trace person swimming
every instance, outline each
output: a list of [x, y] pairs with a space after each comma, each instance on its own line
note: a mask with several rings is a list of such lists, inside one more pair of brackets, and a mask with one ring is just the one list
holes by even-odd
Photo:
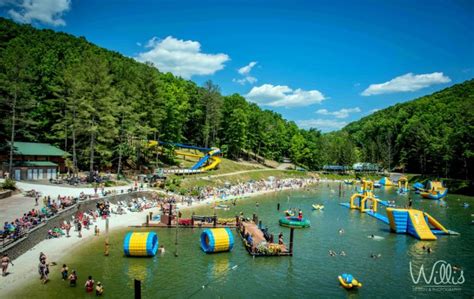
[[94, 289], [94, 283], [95, 283], [93, 279], [92, 280], [92, 276], [88, 276], [88, 279], [85, 284], [85, 289], [87, 293], [91, 293]]
[[69, 275], [70, 287], [75, 287], [77, 283], [77, 278], [78, 278], [75, 270], [74, 269], [70, 275]]
[[96, 292], [96, 296], [101, 296], [103, 294], [104, 290], [104, 289], [100, 281], [98, 283], [97, 281]]

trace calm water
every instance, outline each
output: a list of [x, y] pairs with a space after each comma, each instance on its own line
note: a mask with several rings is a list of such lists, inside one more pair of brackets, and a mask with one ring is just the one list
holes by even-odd
[[[289, 229], [277, 226], [281, 213], [276, 210], [277, 203], [281, 203], [281, 211], [290, 206], [301, 208], [312, 224], [312, 228], [295, 231], [294, 257], [276, 257], [252, 258], [245, 250], [239, 237], [234, 232], [235, 246], [232, 252], [207, 255], [201, 251], [199, 245], [200, 229], [181, 229], [178, 233], [178, 257], [174, 257], [176, 229], [158, 229], [159, 241], [166, 249], [166, 255], [152, 258], [128, 258], [123, 256], [122, 243], [126, 230], [114, 231], [110, 234], [111, 254], [106, 259], [103, 255], [103, 236], [79, 247], [58, 264], [66, 263], [77, 271], [79, 276], [78, 288], [73, 289], [60, 279], [60, 265], [51, 268], [51, 282], [43, 286], [36, 280], [28, 287], [13, 294], [14, 298], [32, 297], [39, 298], [90, 298], [82, 286], [88, 274], [103, 283], [106, 297], [133, 298], [133, 278], [142, 280], [143, 298], [193, 297], [198, 298], [259, 298], [263, 296], [276, 298], [355, 297], [431, 297], [456, 298], [473, 296], [474, 260], [473, 256], [474, 225], [470, 225], [472, 208], [462, 208], [462, 202], [468, 202], [474, 206], [474, 198], [452, 195], [447, 200], [448, 208], [442, 207], [436, 201], [418, 200], [418, 195], [412, 194], [415, 199], [414, 207], [427, 211], [449, 229], [460, 232], [462, 236], [441, 236], [434, 242], [419, 241], [410, 236], [390, 233], [387, 225], [369, 216], [340, 206], [339, 202], [347, 201], [353, 187], [344, 186], [344, 196], [339, 198], [336, 184], [323, 184], [306, 191], [286, 192], [242, 200], [229, 211], [218, 210], [218, 216], [233, 216], [241, 211], [248, 215], [257, 212], [261, 220], [277, 235], [281, 230], [288, 242]], [[462, 266], [466, 280], [459, 291], [446, 292], [436, 291], [416, 291], [409, 272], [410, 260], [417, 268], [422, 264], [430, 270], [433, 263], [440, 259]], [[352, 273], [364, 286], [357, 291], [347, 291], [339, 286], [337, 276], [344, 272]], [[396, 200], [398, 204], [405, 205], [406, 197], [397, 196], [394, 189], [382, 189], [375, 192], [383, 199]], [[210, 206], [195, 209], [197, 215], [212, 214]], [[311, 203], [324, 203], [325, 211], [311, 211]], [[328, 253], [329, 249], [339, 252], [343, 249], [347, 255], [331, 257]], [[434, 252], [429, 254], [422, 250], [423, 244], [433, 247]], [[372, 234], [383, 236], [384, 240], [372, 240], [367, 237]], [[371, 253], [382, 254], [379, 259], [371, 259]], [[344, 227], [345, 233], [341, 235], [337, 231]], [[187, 210], [182, 217], [189, 215]]]

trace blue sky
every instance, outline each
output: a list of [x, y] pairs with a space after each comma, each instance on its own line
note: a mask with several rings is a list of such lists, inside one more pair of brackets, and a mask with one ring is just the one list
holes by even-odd
[[41, 28], [49, 28], [81, 36], [98, 45], [141, 61], [150, 60], [162, 70], [169, 71], [200, 84], [209, 79], [218, 84], [224, 94], [239, 93], [266, 109], [272, 109], [305, 128], [315, 127], [324, 131], [335, 130], [378, 109], [422, 96], [474, 77], [474, 1], [223, 1], [107, 1], [49, 0], [0, 0], [0, 15]]

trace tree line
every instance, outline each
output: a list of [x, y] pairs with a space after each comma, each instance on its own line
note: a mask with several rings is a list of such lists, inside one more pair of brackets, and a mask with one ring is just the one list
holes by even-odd
[[[249, 158], [253, 155], [279, 161], [288, 156], [296, 164], [309, 169], [321, 169], [324, 164], [350, 165], [359, 161], [379, 163], [388, 169], [399, 167], [406, 171], [473, 177], [468, 170], [473, 167], [473, 96], [474, 84], [472, 80], [426, 97], [382, 110], [349, 125], [340, 131], [323, 134], [317, 129], [304, 130], [273, 111], [263, 110], [254, 103], [249, 103], [240, 94], [222, 95], [217, 85], [210, 81], [201, 86], [168, 73], [162, 73], [149, 63], [141, 63], [117, 53], [95, 46], [84, 38], [49, 30], [39, 30], [27, 25], [20, 25], [0, 17], [0, 110], [2, 114], [0, 130], [0, 151], [9, 152], [7, 142], [11, 140], [46, 142], [56, 145], [71, 154], [69, 165], [71, 169], [111, 169], [118, 173], [125, 169], [138, 169], [141, 165], [152, 166], [157, 163], [156, 149], [149, 147], [148, 140], [157, 140], [192, 144], [206, 147], [217, 146], [230, 159]], [[172, 163], [172, 149], [157, 157], [163, 162]]]

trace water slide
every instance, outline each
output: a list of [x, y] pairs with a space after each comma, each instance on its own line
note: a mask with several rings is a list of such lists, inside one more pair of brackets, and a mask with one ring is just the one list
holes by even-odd
[[422, 211], [410, 209], [408, 212], [409, 219], [407, 231], [416, 237], [421, 240], [436, 240], [437, 238], [432, 232], [426, 220]]
[[447, 234], [451, 233], [450, 232], [434, 218], [430, 215], [428, 213], [424, 213], [424, 214], [428, 221], [430, 225], [431, 225], [435, 228]]
[[[177, 147], [197, 150], [206, 153], [204, 156], [187, 152], [179, 151], [175, 151], [176, 154], [179, 155], [191, 157], [199, 159], [197, 163], [191, 167], [191, 170], [198, 170], [207, 171], [215, 168], [219, 164], [221, 163], [221, 159], [216, 155], [220, 154], [220, 149], [216, 148], [208, 148], [200, 147], [178, 143], [172, 143], [160, 141], [160, 144], [176, 146]], [[203, 167], [210, 159], [211, 163], [208, 165]]]

